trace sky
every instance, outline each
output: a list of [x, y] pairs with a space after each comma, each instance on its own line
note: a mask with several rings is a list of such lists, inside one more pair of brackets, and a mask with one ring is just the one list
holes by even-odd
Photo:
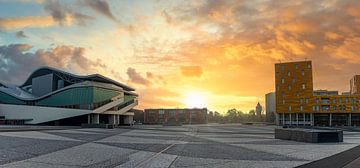
[[132, 86], [139, 95], [139, 108], [177, 108], [197, 106], [205, 106], [210, 110], [224, 113], [229, 109], [234, 108], [247, 112], [255, 107], [258, 101], [264, 105], [265, 94], [274, 90], [274, 64], [279, 62], [309, 60], [313, 62], [314, 89], [323, 89], [349, 91], [349, 79], [356, 74], [360, 74], [360, 9], [360, 0], [301, 0], [297, 1], [275, 0], [198, 0], [194, 1], [162, 0], [108, 0], [0, 0], [0, 81], [9, 83], [22, 84], [32, 71], [42, 66], [50, 66], [78, 74], [89, 74], [98, 73]]

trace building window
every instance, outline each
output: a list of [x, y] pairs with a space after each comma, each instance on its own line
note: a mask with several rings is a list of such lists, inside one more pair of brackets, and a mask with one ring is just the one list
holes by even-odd
[[342, 98], [339, 98], [339, 103], [342, 104]]
[[333, 106], [333, 110], [335, 111], [336, 110], [336, 106]]
[[292, 88], [291, 85], [288, 85], [288, 89], [290, 92]]
[[300, 111], [303, 111], [303, 106], [300, 106]]
[[285, 68], [283, 64], [281, 67], [282, 72], [284, 72]]
[[320, 103], [319, 102], [319, 99], [317, 97], [316, 99], [316, 104]]
[[320, 110], [320, 106], [316, 106], [316, 111], [319, 111]]
[[303, 99], [301, 97], [300, 102], [300, 104], [303, 104]]
[[310, 63], [307, 65], [309, 69], [311, 68], [311, 64]]
[[280, 89], [279, 85], [278, 84], [276, 88], [278, 92]]
[[285, 100], [283, 98], [282, 103], [285, 104]]
[[306, 85], [304, 84], [302, 84], [302, 88], [303, 90], [306, 89]]
[[294, 77], [292, 81], [294, 84], [296, 81], [296, 79]]
[[276, 72], [276, 77], [280, 76], [279, 75], [279, 72]]
[[344, 104], [343, 106], [343, 110], [346, 110], [346, 106]]
[[298, 64], [295, 64], [295, 69], [298, 69]]
[[305, 74], [304, 70], [301, 71], [302, 76], [306, 75]]
[[356, 105], [355, 108], [356, 111], [360, 110], [359, 109], [358, 105]]
[[342, 110], [342, 106], [340, 104], [339, 106], [339, 110], [341, 111]]
[[334, 104], [336, 104], [336, 98], [334, 98], [333, 101]]
[[351, 98], [351, 103], [354, 103], [354, 98]]
[[345, 100], [347, 104], [349, 101], [349, 99], [347, 98]]
[[356, 98], [356, 103], [359, 103], [359, 98]]
[[350, 107], [352, 112], [353, 110], [354, 112], [354, 106], [351, 105]]
[[288, 108], [290, 113], [292, 110], [292, 106], [288, 106], [290, 107]]
[[299, 97], [300, 95], [300, 93], [298, 92], [296, 92], [296, 96]]
[[289, 76], [291, 76], [291, 72], [289, 70], [287, 74]]
[[284, 78], [282, 78], [281, 81], [282, 84], [286, 83], [285, 82]]

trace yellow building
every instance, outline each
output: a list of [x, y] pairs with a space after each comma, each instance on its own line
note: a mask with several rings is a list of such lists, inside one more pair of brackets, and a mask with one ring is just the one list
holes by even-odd
[[354, 76], [350, 81], [350, 91], [339, 95], [337, 91], [317, 90], [313, 91], [312, 65], [311, 61], [301, 61], [297, 62], [291, 62], [275, 64], [275, 75], [276, 103], [277, 123], [280, 125], [301, 125], [324, 126], [356, 126], [360, 125], [360, 113], [359, 109], [360, 87], [360, 75]]

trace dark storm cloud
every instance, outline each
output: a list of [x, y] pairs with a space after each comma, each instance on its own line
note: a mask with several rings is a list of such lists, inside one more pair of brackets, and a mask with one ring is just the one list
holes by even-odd
[[149, 85], [150, 83], [150, 81], [137, 72], [136, 73], [136, 69], [129, 67], [127, 70], [127, 74], [129, 78], [130, 82], [137, 84], [145, 85]]
[[27, 38], [28, 37], [25, 33], [24, 31], [20, 31], [16, 32], [16, 37], [19, 38]]
[[2, 80], [8, 82], [20, 83], [23, 82], [30, 72], [42, 66], [49, 66], [62, 69], [70, 70], [78, 72], [86, 72], [93, 71], [97, 68], [106, 68], [105, 64], [102, 64], [100, 60], [94, 61], [90, 60], [84, 56], [85, 52], [85, 48], [64, 45], [51, 48], [45, 50], [41, 49], [31, 52], [32, 46], [27, 44], [11, 44], [7, 45], [0, 46], [0, 75]]
[[107, 1], [97, 0], [82, 0], [81, 3], [91, 8], [97, 12], [107, 17], [108, 18], [113, 20], [116, 21], [116, 19], [112, 13], [110, 9], [110, 7]]
[[62, 25], [68, 25], [72, 24], [73, 19], [77, 24], [81, 25], [85, 25], [87, 21], [93, 19], [93, 17], [77, 12], [74, 12], [72, 8], [66, 4], [59, 3], [61, 2], [57, 0], [50, 0], [45, 2], [44, 7], [45, 11], [49, 13], [55, 21], [56, 21]]

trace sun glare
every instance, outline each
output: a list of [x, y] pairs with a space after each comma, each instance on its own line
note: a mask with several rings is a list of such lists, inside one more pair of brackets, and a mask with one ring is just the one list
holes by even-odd
[[183, 102], [188, 108], [202, 108], [206, 107], [206, 101], [205, 97], [202, 93], [196, 92], [191, 92], [186, 94], [184, 99]]

